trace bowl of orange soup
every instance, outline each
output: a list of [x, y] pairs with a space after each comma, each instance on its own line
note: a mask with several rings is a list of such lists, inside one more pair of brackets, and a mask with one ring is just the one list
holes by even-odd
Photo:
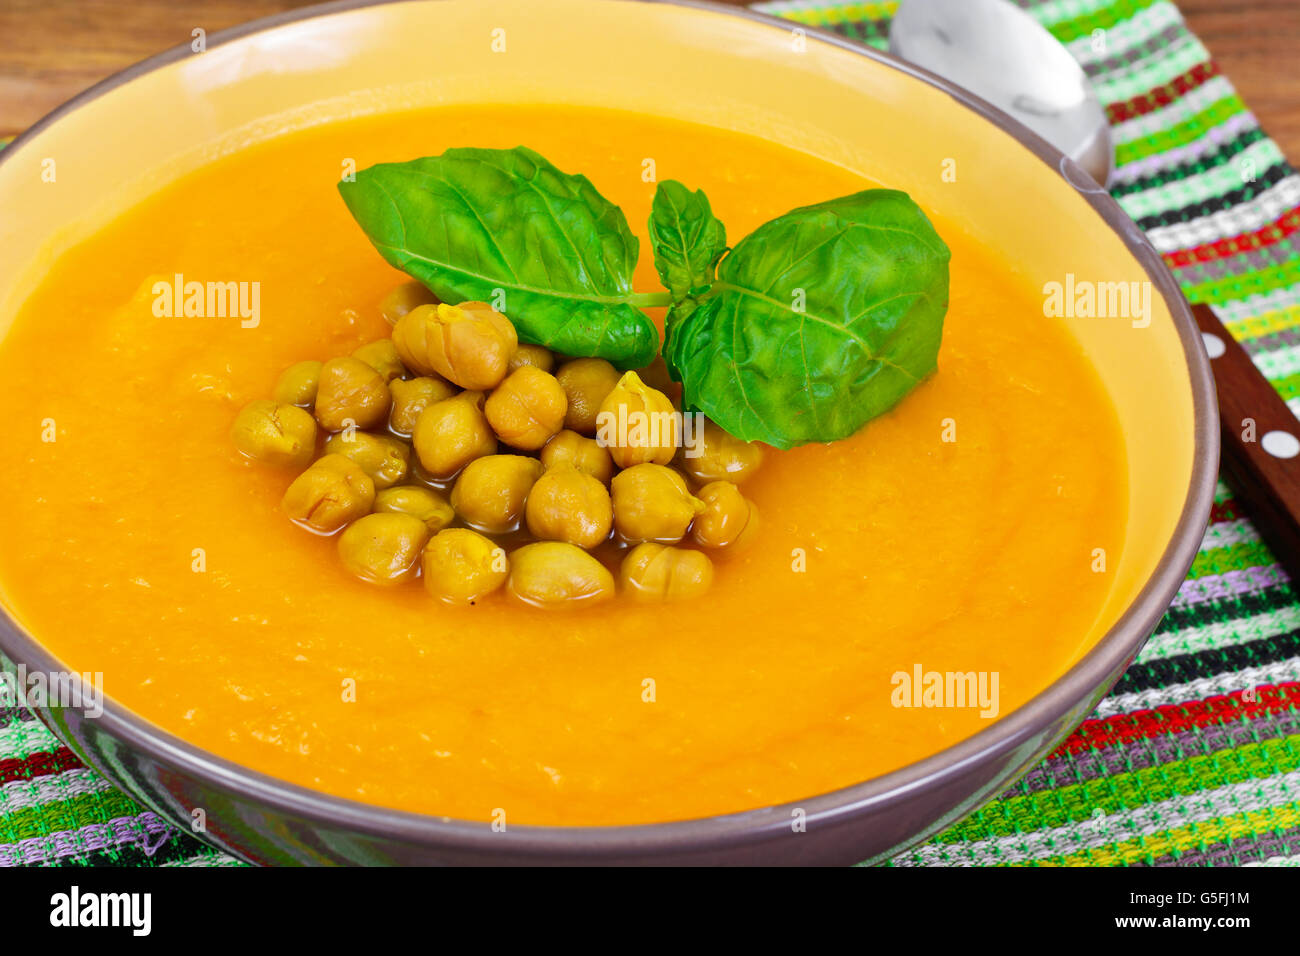
[[[1157, 255], [1111, 199], [1060, 154], [982, 102], [888, 56], [765, 16], [706, 4], [596, 0], [331, 3], [206, 37], [129, 69], [61, 108], [0, 154], [0, 396], [12, 426], [0, 450], [0, 645], [14, 672], [83, 675], [103, 706], [36, 701], [41, 717], [86, 762], [147, 806], [243, 859], [266, 863], [846, 863], [887, 858], [993, 798], [1088, 716], [1155, 627], [1190, 564], [1208, 513], [1218, 452], [1211, 379], [1190, 315]], [[592, 248], [621, 279], [618, 313], [649, 338], [608, 347], [627, 403], [703, 405], [761, 465], [719, 491], [673, 456], [617, 462], [612, 482], [568, 464], [599, 444], [571, 420], [580, 401], [561, 373], [612, 297], [571, 291], [570, 310], [459, 303], [427, 242], [457, 254], [456, 289], [509, 272], [509, 295], [533, 294], [538, 262], [593, 283]], [[879, 337], [809, 353], [825, 315], [738, 276], [837, 249], [810, 278], [809, 302], [877, 288], [839, 229], [810, 244], [802, 224], [763, 244], [742, 238], [795, 209], [800, 215], [837, 196], [896, 202], [900, 192], [942, 269], [940, 292], [881, 294], [863, 310], [906, 299]], [[458, 195], [472, 174], [448, 158], [515, 162], [513, 183], [572, 240], [570, 200], [602, 211], [604, 238], [516, 250], [456, 246], [507, 207], [466, 200], [464, 216], [363, 206], [367, 171], [402, 163]], [[515, 456], [483, 479], [490, 491], [562, 471], [545, 449], [564, 420], [563, 478], [546, 500], [612, 508], [589, 542], [518, 500], [492, 535], [474, 513], [464, 460], [437, 472], [419, 434], [439, 402], [490, 427], [485, 451]], [[382, 446], [403, 459], [387, 478], [338, 445], [347, 422], [321, 423], [354, 375], [379, 376]], [[860, 346], [897, 393], [848, 426], [821, 416], [859, 394], [845, 355]], [[471, 331], [512, 363], [483, 379], [447, 355]], [[448, 388], [414, 409], [414, 437], [383, 424], [417, 377]], [[925, 375], [905, 367], [920, 308], [943, 322]], [[763, 377], [734, 342], [797, 326]], [[393, 297], [413, 275], [442, 292], [395, 309], [429, 322], [400, 341]], [[713, 220], [657, 200], [669, 179], [686, 185], [727, 228], [710, 239]], [[715, 551], [735, 501], [758, 521], [743, 550]], [[497, 578], [475, 591], [445, 574], [507, 550]], [[649, 361], [667, 319], [670, 347], [686, 396]], [[288, 470], [256, 456], [300, 428]], [[339, 482], [365, 499], [336, 523], [318, 524], [341, 505]], [[672, 533], [638, 530], [685, 502], [686, 513]], [[414, 510], [406, 497], [454, 502], [444, 520]], [[667, 267], [678, 239], [717, 247]], [[695, 392], [690, 365], [710, 348], [719, 356]], [[405, 534], [401, 567], [380, 547], [389, 528]], [[299, 363], [311, 383], [305, 401], [283, 375]], [[390, 374], [372, 371], [390, 341], [399, 345]], [[538, 550], [523, 554], [524, 538], [578, 540]], [[633, 515], [633, 486], [661, 496]]]

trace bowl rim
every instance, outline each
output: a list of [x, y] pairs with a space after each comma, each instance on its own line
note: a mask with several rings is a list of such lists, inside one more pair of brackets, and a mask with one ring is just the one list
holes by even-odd
[[[505, 833], [494, 832], [490, 823], [391, 808], [316, 791], [242, 765], [183, 740], [105, 696], [96, 726], [131, 750], [244, 800], [319, 824], [413, 844], [494, 854], [504, 849], [522, 856], [542, 856], [552, 852], [593, 859], [672, 851], [701, 852], [757, 842], [790, 833], [791, 814], [800, 809], [808, 826], [838, 823], [942, 787], [970, 767], [1010, 752], [1113, 682], [1109, 675], [1126, 667], [1164, 615], [1193, 560], [1203, 536], [1218, 476], [1218, 423], [1216, 394], [1208, 358], [1184, 295], [1150, 241], [1113, 198], [1070, 159], [1019, 122], [981, 98], [918, 66], [830, 31], [753, 10], [701, 0], [615, 0], [621, 2], [683, 7], [742, 19], [764, 28], [803, 32], [808, 40], [864, 57], [935, 88], [1019, 141], [1078, 191], [1142, 267], [1169, 308], [1187, 364], [1192, 397], [1193, 456], [1187, 490], [1177, 524], [1155, 568], [1138, 595], [1097, 643], [1065, 672], [1028, 701], [980, 731], [918, 761], [871, 779], [794, 801], [720, 815], [653, 823], [612, 825], [510, 825]], [[141, 76], [190, 56], [190, 44], [182, 43], [112, 74], [51, 111], [0, 149], [0, 166], [59, 119]], [[370, 7], [421, 0], [334, 0], [253, 20], [207, 35], [208, 49], [294, 23]], [[34, 670], [60, 670], [61, 662], [0, 607], [0, 652]]]

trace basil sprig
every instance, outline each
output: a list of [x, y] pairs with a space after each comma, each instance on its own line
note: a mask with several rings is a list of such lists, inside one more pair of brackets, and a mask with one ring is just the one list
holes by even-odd
[[[683, 386], [683, 405], [702, 411], [731, 435], [783, 447], [841, 439], [892, 407], [935, 368], [948, 301], [948, 249], [918, 206], [904, 192], [874, 189], [792, 211], [757, 228], [719, 262], [716, 278], [681, 295], [682, 282], [670, 287], [675, 301], [670, 309], [664, 353], [670, 372]], [[721, 226], [702, 229], [695, 220], [700, 211], [657, 196], [651, 219], [651, 240], [661, 275], [683, 259], [700, 263], [713, 256]], [[695, 256], [657, 238], [684, 233], [701, 236]], [[667, 181], [659, 189], [669, 198], [685, 188]]]
[[844, 438], [893, 406], [935, 369], [947, 304], [949, 250], [924, 214], [904, 192], [874, 189], [794, 210], [763, 225], [727, 252], [726, 231], [703, 193], [666, 180], [656, 190], [649, 225], [655, 267], [668, 293], [636, 294], [630, 285], [640, 249], [622, 212], [582, 176], [563, 173], [531, 149], [452, 149], [436, 157], [370, 167], [338, 187], [349, 209], [385, 260], [421, 281], [443, 300], [501, 302], [523, 341], [540, 344], [566, 355], [603, 357], [627, 369], [647, 366], [659, 350], [658, 333], [641, 308], [668, 305], [664, 354], [670, 373], [683, 385], [683, 407], [703, 412], [731, 435], [783, 448]]

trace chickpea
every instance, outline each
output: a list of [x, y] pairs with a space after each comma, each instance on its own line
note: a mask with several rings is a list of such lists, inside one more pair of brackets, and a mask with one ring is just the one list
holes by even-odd
[[563, 364], [556, 373], [556, 378], [566, 394], [567, 408], [564, 424], [566, 428], [588, 436], [595, 436], [597, 425], [596, 418], [603, 402], [618, 383], [621, 374], [607, 360], [596, 358], [578, 358]]
[[529, 493], [542, 473], [542, 465], [537, 459], [515, 455], [489, 455], [474, 460], [463, 469], [452, 490], [451, 503], [455, 511], [470, 525], [482, 531], [499, 534], [515, 530], [519, 525]]
[[350, 423], [361, 429], [380, 427], [386, 422], [391, 402], [391, 397], [386, 380], [375, 369], [356, 358], [348, 357], [331, 359], [323, 364], [315, 403], [315, 416], [321, 426], [330, 431], [340, 431]]
[[338, 550], [344, 567], [364, 582], [381, 585], [393, 585], [410, 579], [415, 575], [418, 561], [429, 537], [429, 530], [423, 521], [410, 515], [397, 513], [372, 513], [359, 518], [347, 527], [339, 537]]
[[421, 464], [428, 473], [438, 479], [449, 479], [474, 459], [497, 452], [497, 441], [482, 411], [484, 399], [481, 392], [467, 391], [429, 406], [418, 415], [413, 433], [414, 448]]
[[324, 534], [331, 534], [370, 511], [375, 496], [373, 480], [354, 462], [343, 455], [329, 454], [320, 458], [294, 480], [284, 494], [281, 507], [289, 518], [309, 530]]
[[535, 537], [545, 540], [564, 541], [582, 548], [594, 548], [608, 538], [614, 516], [609, 493], [600, 481], [575, 469], [572, 465], [562, 464], [545, 472], [534, 484], [527, 500], [526, 515], [528, 529]]
[[412, 280], [397, 286], [384, 296], [380, 303], [380, 311], [384, 319], [391, 325], [395, 325], [400, 318], [421, 305], [436, 305], [439, 301], [435, 295], [419, 282]]
[[309, 464], [315, 453], [316, 423], [309, 412], [292, 404], [284, 404], [266, 400], [255, 400], [244, 407], [236, 417], [230, 432], [231, 438], [237, 449], [246, 456], [272, 464], [300, 468]]
[[507, 317], [481, 302], [467, 302], [457, 306], [442, 304], [417, 307], [398, 320], [393, 330], [392, 339], [405, 365], [421, 375], [436, 374], [467, 390], [488, 390], [496, 387], [505, 377], [510, 359], [517, 347], [516, 331]]
[[545, 372], [549, 373], [554, 369], [555, 361], [553, 353], [543, 346], [532, 344], [520, 344], [508, 362], [508, 373], [513, 372], [525, 365], [530, 365], [536, 367]]
[[579, 471], [592, 476], [604, 484], [608, 484], [614, 472], [613, 463], [608, 451], [593, 439], [588, 438], [566, 428], [553, 437], [542, 450], [540, 458], [543, 465], [548, 470], [568, 463]]
[[698, 497], [704, 504], [704, 510], [694, 518], [690, 533], [697, 544], [714, 549], [731, 549], [743, 546], [751, 542], [758, 529], [758, 519], [757, 510], [753, 504], [742, 496], [736, 485], [728, 481], [714, 481], [698, 490]]
[[504, 550], [479, 533], [467, 529], [453, 528], [444, 530], [435, 535], [423, 551], [422, 566], [425, 586], [430, 595], [447, 604], [458, 605], [472, 604], [500, 588], [507, 581], [510, 565]]
[[650, 541], [669, 544], [681, 540], [694, 518], [705, 509], [704, 503], [690, 494], [684, 479], [677, 471], [663, 465], [643, 463], [620, 472], [612, 479], [612, 500], [615, 527], [623, 538], [630, 542]]
[[608, 599], [614, 595], [614, 580], [612, 574], [597, 559], [570, 543], [547, 541], [527, 545], [513, 552], [507, 590], [515, 598], [536, 607], [551, 609], [583, 603], [594, 604]]
[[390, 337], [370, 342], [353, 351], [350, 356], [365, 363], [381, 374], [387, 382], [402, 378], [407, 372]]
[[413, 485], [400, 485], [377, 492], [373, 510], [378, 513], [396, 513], [410, 515], [422, 520], [431, 533], [436, 533], [451, 524], [455, 517], [454, 509], [436, 492], [426, 487]]
[[677, 412], [664, 394], [645, 385], [635, 372], [626, 372], [602, 403], [597, 422], [597, 441], [609, 450], [615, 463], [625, 469], [641, 463], [668, 464], [676, 452], [679, 441]]
[[409, 470], [410, 449], [407, 444], [395, 438], [358, 431], [346, 430], [329, 436], [324, 449], [327, 454], [341, 454], [353, 460], [371, 477], [377, 490], [386, 489], [404, 480]]
[[620, 581], [624, 591], [640, 602], [668, 602], [699, 597], [709, 589], [713, 578], [713, 564], [703, 552], [647, 542], [636, 546], [625, 557], [620, 568]]
[[291, 366], [282, 373], [277, 381], [272, 396], [275, 402], [310, 408], [315, 402], [322, 363], [318, 361], [302, 361]]
[[526, 365], [511, 373], [487, 398], [485, 412], [489, 423], [501, 441], [513, 447], [529, 451], [539, 449], [562, 429], [567, 402], [564, 392], [554, 377], [538, 368]]
[[706, 421], [694, 449], [683, 447], [678, 453], [674, 463], [689, 476], [701, 483], [723, 480], [739, 484], [753, 475], [762, 463], [764, 453], [762, 444], [754, 442], [745, 442], [732, 436], [711, 421]]
[[408, 436], [413, 432], [419, 413], [430, 405], [454, 396], [457, 392], [455, 388], [440, 378], [418, 377], [406, 380], [394, 379], [389, 384], [392, 400], [389, 422], [390, 429], [399, 434]]

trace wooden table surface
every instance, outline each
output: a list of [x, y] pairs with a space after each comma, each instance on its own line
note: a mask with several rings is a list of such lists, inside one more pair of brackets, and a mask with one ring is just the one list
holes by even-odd
[[[200, 26], [210, 33], [241, 22], [307, 4], [302, 0], [51, 0], [0, 0], [0, 136], [16, 133], [87, 86], [140, 59], [190, 39], [190, 31]], [[1300, 0], [1180, 0], [1179, 5], [1193, 31], [1198, 34], [1268, 131], [1293, 161], [1300, 159], [1300, 86], [1295, 73], [1300, 50]]]

